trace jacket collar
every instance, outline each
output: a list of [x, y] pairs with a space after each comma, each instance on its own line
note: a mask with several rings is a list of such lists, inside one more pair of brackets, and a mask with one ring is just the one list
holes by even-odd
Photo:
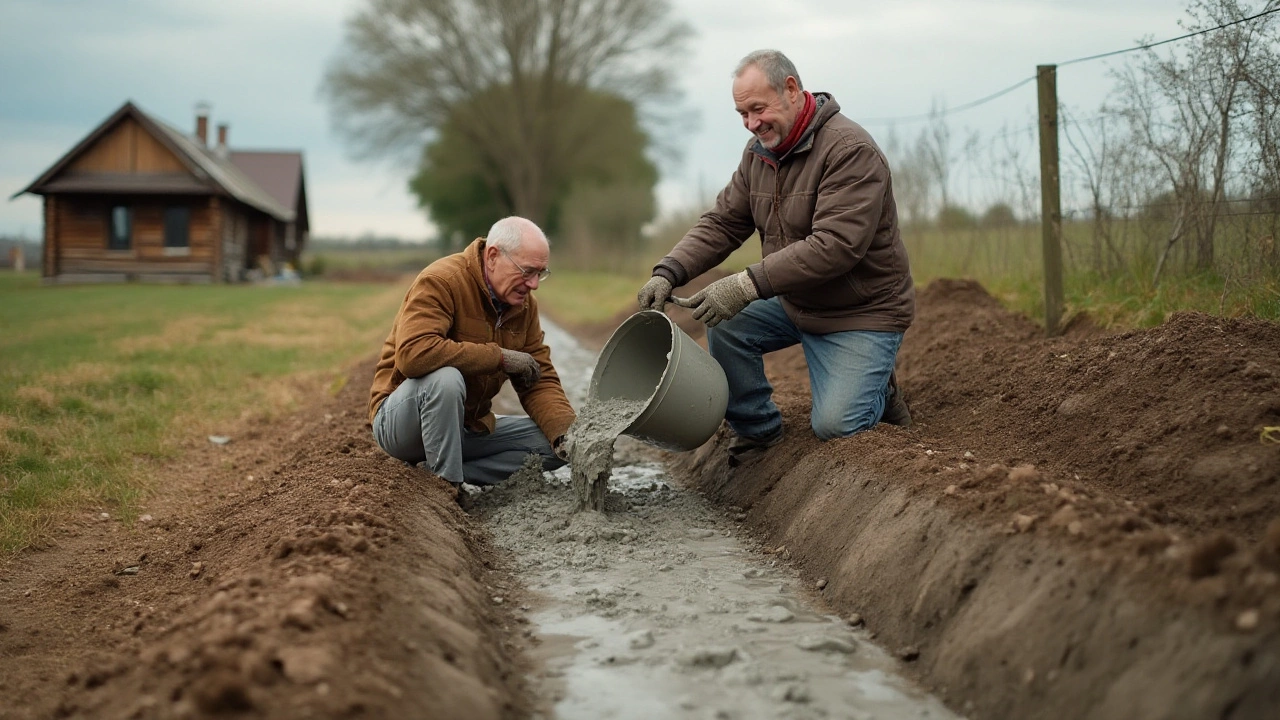
[[839, 112], [840, 108], [831, 93], [817, 92], [813, 94], [816, 105], [813, 118], [801, 138], [788, 153], [780, 157], [765, 147], [757, 138], [752, 141], [749, 150], [771, 166], [777, 168], [782, 162], [812, 149], [815, 134], [826, 121]]

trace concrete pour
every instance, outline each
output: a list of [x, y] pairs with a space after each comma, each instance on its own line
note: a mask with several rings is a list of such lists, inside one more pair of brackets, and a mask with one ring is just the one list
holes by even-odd
[[[603, 512], [579, 511], [568, 467], [546, 475], [534, 461], [496, 489], [476, 496], [472, 512], [487, 523], [497, 545], [510, 553], [520, 579], [539, 599], [526, 608], [536, 630], [541, 671], [535, 682], [551, 717], [571, 720], [583, 718], [954, 718], [953, 714], [898, 673], [895, 660], [873, 644], [865, 632], [813, 609], [793, 572], [779, 558], [754, 551], [737, 536], [741, 511], [720, 512], [694, 493], [671, 484], [655, 450], [625, 436], [618, 439]], [[582, 407], [594, 359], [560, 329], [543, 320], [557, 369], [575, 406]]]

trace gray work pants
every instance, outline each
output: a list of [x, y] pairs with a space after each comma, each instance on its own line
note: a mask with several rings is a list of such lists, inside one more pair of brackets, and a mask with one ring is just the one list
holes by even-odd
[[378, 445], [391, 456], [415, 464], [425, 461], [427, 468], [451, 483], [465, 482], [477, 485], [497, 484], [518, 470], [529, 454], [541, 455], [545, 470], [553, 470], [566, 464], [556, 456], [547, 439], [532, 419], [524, 416], [497, 416], [495, 432], [487, 434], [476, 433], [463, 428], [465, 385], [462, 374], [455, 368], [445, 367], [418, 378], [408, 378], [381, 403], [373, 422], [373, 434]]

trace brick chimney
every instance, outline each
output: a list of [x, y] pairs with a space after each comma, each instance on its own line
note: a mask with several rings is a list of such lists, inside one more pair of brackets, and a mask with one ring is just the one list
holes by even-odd
[[207, 146], [208, 140], [208, 134], [209, 114], [211, 109], [209, 103], [201, 102], [196, 105], [196, 136], [201, 146]]
[[229, 157], [228, 136], [229, 128], [229, 124], [225, 123], [220, 123], [217, 127], [217, 144], [215, 148], [215, 154], [223, 158]]

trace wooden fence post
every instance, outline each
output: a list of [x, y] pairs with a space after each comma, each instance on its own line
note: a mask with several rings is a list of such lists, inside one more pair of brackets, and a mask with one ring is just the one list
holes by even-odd
[[1059, 332], [1064, 300], [1062, 250], [1062, 230], [1058, 136], [1058, 107], [1056, 91], [1056, 65], [1039, 65], [1037, 71], [1042, 207], [1042, 235], [1045, 293], [1045, 326], [1047, 335], [1056, 336]]

